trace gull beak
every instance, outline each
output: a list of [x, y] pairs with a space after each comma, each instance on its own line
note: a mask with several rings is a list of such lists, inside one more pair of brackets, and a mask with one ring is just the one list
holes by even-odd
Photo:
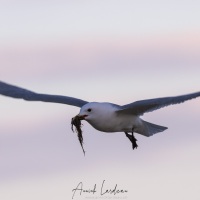
[[80, 120], [85, 120], [85, 118], [89, 115], [77, 115], [77, 118]]

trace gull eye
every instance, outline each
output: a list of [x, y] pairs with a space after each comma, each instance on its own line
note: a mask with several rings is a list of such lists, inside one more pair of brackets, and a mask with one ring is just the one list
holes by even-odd
[[86, 111], [91, 112], [93, 110], [90, 108]]

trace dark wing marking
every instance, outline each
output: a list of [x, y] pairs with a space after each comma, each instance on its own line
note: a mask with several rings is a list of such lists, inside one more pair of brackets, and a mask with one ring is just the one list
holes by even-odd
[[83, 100], [71, 97], [57, 95], [41, 94], [30, 91], [22, 88], [5, 83], [0, 81], [0, 94], [3, 95], [10, 97], [22, 99], [29, 101], [39, 101], [57, 103], [66, 104], [74, 106], [81, 107], [89, 102]]

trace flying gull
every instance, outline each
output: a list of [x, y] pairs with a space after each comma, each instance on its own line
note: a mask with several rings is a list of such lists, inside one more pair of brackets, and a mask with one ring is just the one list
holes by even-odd
[[82, 142], [83, 142], [82, 133], [80, 128], [81, 124], [80, 121], [85, 120], [96, 129], [103, 132], [124, 132], [127, 138], [131, 141], [133, 150], [138, 147], [136, 142], [137, 140], [134, 136], [134, 132], [148, 137], [160, 132], [162, 132], [168, 128], [166, 127], [150, 123], [139, 118], [145, 113], [153, 111], [170, 105], [182, 103], [186, 101], [200, 96], [200, 92], [177, 96], [160, 98], [150, 99], [137, 101], [132, 103], [120, 106], [112, 103], [104, 102], [89, 102], [79, 99], [67, 96], [53, 95], [37, 93], [15, 86], [5, 83], [0, 81], [0, 94], [10, 97], [22, 99], [29, 101], [39, 101], [57, 103], [65, 104], [81, 108], [79, 114], [72, 119], [72, 130], [74, 125], [75, 125], [79, 134], [79, 140], [83, 149]]

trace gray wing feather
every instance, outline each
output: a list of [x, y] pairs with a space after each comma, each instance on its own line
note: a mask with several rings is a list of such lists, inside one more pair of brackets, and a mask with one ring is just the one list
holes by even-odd
[[158, 98], [145, 100], [138, 101], [128, 104], [121, 106], [121, 109], [115, 112], [119, 113], [130, 114], [139, 115], [143, 115], [144, 113], [153, 111], [170, 105], [182, 103], [188, 100], [199, 97], [200, 96], [200, 92], [195, 92], [197, 93], [188, 94], [179, 96], [169, 97]]
[[66, 104], [74, 106], [81, 107], [89, 102], [83, 100], [71, 97], [56, 95], [52, 95], [36, 93], [22, 88], [5, 83], [0, 81], [0, 94], [3, 95], [10, 97], [22, 99], [29, 101], [39, 101], [57, 103]]

